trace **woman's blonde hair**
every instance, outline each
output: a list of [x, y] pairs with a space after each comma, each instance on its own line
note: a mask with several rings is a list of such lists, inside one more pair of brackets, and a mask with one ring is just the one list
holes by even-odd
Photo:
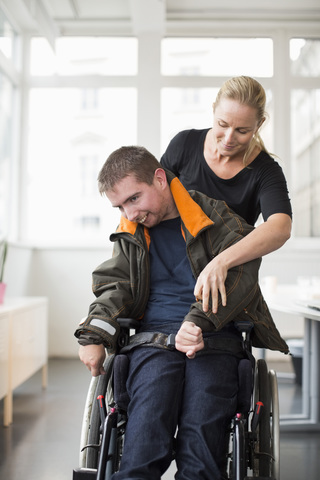
[[[259, 127], [262, 125], [267, 115], [265, 110], [266, 100], [265, 90], [259, 82], [252, 78], [247, 76], [238, 76], [230, 79], [225, 82], [220, 89], [217, 95], [216, 100], [213, 106], [213, 112], [223, 98], [235, 100], [241, 104], [249, 106], [255, 109], [257, 113], [257, 119]], [[263, 151], [269, 153], [265, 146], [258, 130], [250, 142], [250, 143], [244, 155], [243, 162], [246, 166], [249, 158], [256, 147]]]

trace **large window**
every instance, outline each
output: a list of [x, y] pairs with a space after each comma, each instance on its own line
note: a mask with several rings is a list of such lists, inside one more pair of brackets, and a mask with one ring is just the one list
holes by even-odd
[[15, 134], [14, 128], [17, 124], [15, 117], [15, 99], [16, 87], [10, 75], [16, 72], [17, 63], [17, 44], [18, 38], [14, 29], [2, 11], [0, 9], [0, 52], [1, 60], [4, 59], [1, 63], [3, 70], [0, 68], [0, 237], [10, 237], [10, 229], [14, 231], [13, 219], [14, 203], [13, 198], [14, 186], [13, 181], [14, 167], [16, 159], [13, 147], [14, 143], [13, 139]]
[[320, 77], [320, 39], [295, 38], [290, 40], [290, 47], [291, 73], [296, 76], [309, 77]]
[[114, 230], [119, 214], [109, 206], [109, 202], [98, 194], [97, 179], [98, 173], [108, 155], [115, 149], [124, 144], [136, 144], [136, 89], [101, 88], [97, 89], [63, 88], [37, 88], [30, 92], [29, 148], [27, 204], [28, 227], [24, 233], [27, 240], [62, 242], [104, 238]]
[[[103, 80], [97, 83], [96, 76], [107, 78], [111, 75], [132, 75], [136, 73], [137, 65], [136, 39], [86, 38], [63, 38], [58, 40], [55, 55], [44, 39], [36, 38], [32, 40], [31, 55], [31, 74], [35, 75], [54, 76], [57, 87], [31, 88], [29, 98], [28, 172], [26, 218], [24, 236], [29, 241], [61, 243], [71, 243], [105, 240], [114, 229], [119, 219], [119, 213], [109, 205], [108, 199], [100, 197], [97, 184], [97, 176], [107, 156], [115, 149], [127, 144], [135, 144], [137, 140], [137, 92], [135, 87], [103, 87]], [[62, 87], [63, 80], [67, 75], [72, 79], [73, 87]], [[78, 76], [89, 77], [79, 88]]]
[[[212, 123], [212, 106], [219, 88], [226, 78], [236, 75], [251, 75], [261, 82], [267, 93], [267, 110], [269, 117], [262, 130], [262, 136], [269, 151], [274, 152], [286, 175], [294, 209], [294, 235], [299, 236], [320, 236], [320, 222], [318, 213], [320, 205], [319, 141], [320, 95], [320, 39], [303, 37], [291, 38], [285, 36], [235, 37], [190, 38], [165, 38], [160, 42], [161, 66], [157, 64], [159, 56], [142, 57], [149, 65], [143, 74], [159, 80], [150, 85], [150, 92], [142, 91], [141, 84], [146, 88], [146, 82], [139, 82], [137, 38], [79, 37], [58, 38], [54, 52], [44, 38], [33, 38], [31, 44], [29, 114], [26, 169], [23, 237], [28, 241], [59, 242], [71, 242], [106, 239], [114, 228], [118, 215], [99, 194], [97, 188], [97, 175], [105, 159], [114, 148], [138, 142], [138, 133], [144, 130], [146, 120], [157, 128], [161, 117], [160, 140], [160, 155], [173, 137], [181, 129], [210, 127]], [[10, 109], [3, 108], [2, 130], [10, 127]], [[141, 107], [143, 97], [151, 100], [147, 116]], [[151, 96], [160, 96], [160, 109], [158, 97], [153, 104]], [[6, 43], [11, 38], [9, 33], [4, 36]], [[11, 90], [2, 80], [2, 88]], [[7, 168], [2, 159], [2, 172]], [[138, 51], [145, 55], [145, 48]], [[5, 216], [3, 207], [0, 215]], [[6, 103], [11, 97], [6, 95]]]
[[17, 62], [17, 35], [14, 29], [6, 17], [4, 13], [0, 9], [0, 50], [7, 59]]
[[269, 38], [167, 38], [162, 41], [162, 74], [167, 75], [227, 76], [241, 75], [245, 72], [249, 76], [271, 77], [273, 73], [273, 41]]
[[89, 37], [61, 37], [56, 40], [55, 53], [44, 38], [32, 38], [31, 75], [53, 75], [55, 74], [63, 76], [74, 75], [137, 75], [137, 39], [133, 38]]
[[308, 39], [296, 38], [290, 40], [291, 70], [292, 75], [298, 78], [302, 76], [300, 85], [305, 87], [291, 90], [291, 124], [292, 174], [291, 179], [294, 214], [294, 234], [299, 237], [320, 237], [320, 217], [319, 213], [320, 205], [320, 88], [320, 80], [318, 84], [319, 88], [312, 88], [305, 82], [304, 77], [310, 79], [320, 77], [320, 39]]
[[13, 97], [13, 87], [9, 80], [0, 71], [0, 237], [8, 235], [9, 220], [10, 191], [12, 187], [11, 178], [12, 180], [12, 119]]
[[[306, 237], [320, 236], [320, 162], [320, 38], [293, 38], [285, 45], [290, 53], [290, 58], [280, 64], [288, 63], [290, 71], [286, 72], [280, 69], [274, 71], [275, 57], [279, 58], [279, 47], [271, 38], [167, 38], [162, 41], [162, 60], [161, 67], [163, 75], [176, 79], [175, 85], [179, 82], [180, 86], [166, 87], [161, 90], [161, 147], [163, 152], [172, 137], [180, 130], [191, 128], [203, 128], [210, 127], [212, 123], [212, 106], [219, 87], [225, 78], [236, 75], [249, 75], [255, 77], [266, 88], [268, 120], [264, 125], [261, 133], [268, 150], [277, 155], [277, 159], [286, 174], [294, 211], [294, 235]], [[274, 151], [274, 145], [281, 145], [284, 138], [288, 138], [290, 144], [282, 147], [282, 152]], [[212, 86], [198, 86], [202, 77], [207, 78], [201, 82]], [[286, 105], [291, 105], [284, 116]], [[284, 78], [290, 79], [284, 84]], [[297, 84], [302, 86], [297, 89]]]
[[320, 89], [314, 90], [306, 90], [301, 89], [292, 91], [291, 98], [292, 126], [292, 174], [293, 202], [295, 217], [295, 236], [304, 237], [320, 236], [320, 135]]

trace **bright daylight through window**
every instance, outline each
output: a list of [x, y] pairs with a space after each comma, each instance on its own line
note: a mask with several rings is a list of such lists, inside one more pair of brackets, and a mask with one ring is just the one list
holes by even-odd
[[[138, 52], [138, 38], [91, 37], [87, 38], [63, 37], [57, 40], [55, 53], [44, 38], [33, 38], [31, 42], [28, 134], [26, 141], [27, 149], [25, 157], [24, 214], [22, 220], [22, 240], [49, 244], [105, 242], [120, 216], [97, 191], [97, 174], [109, 153], [120, 145], [137, 144], [138, 120], [138, 98], [145, 93], [139, 91]], [[151, 112], [161, 118], [160, 149], [162, 153], [175, 133], [183, 129], [209, 127], [212, 123], [212, 103], [224, 79], [234, 75], [251, 75], [261, 81], [267, 91], [267, 108], [270, 118], [263, 127], [262, 135], [269, 150], [273, 152], [279, 130], [275, 128], [275, 109], [284, 100], [275, 94], [280, 73], [274, 71], [275, 40], [271, 38], [164, 38], [161, 42], [161, 63], [159, 77], [161, 110]], [[320, 222], [318, 213], [320, 206], [319, 134], [320, 116], [320, 90], [307, 82], [320, 76], [320, 39], [291, 38], [290, 43], [290, 77], [296, 80], [287, 92], [291, 103], [291, 154], [279, 160], [283, 167], [289, 167], [288, 183], [294, 208], [294, 234], [300, 236], [320, 236]], [[8, 189], [12, 167], [10, 167], [13, 87], [4, 74], [0, 76], [1, 121], [0, 204], [1, 224], [8, 224]], [[14, 33], [2, 17], [2, 34], [0, 38], [0, 49], [8, 58], [14, 54]]]
[[[15, 229], [12, 225], [12, 212], [14, 211], [13, 200], [13, 180], [14, 160], [13, 156], [14, 140], [14, 99], [15, 87], [9, 77], [0, 70], [0, 239], [8, 234], [10, 228]], [[0, 9], [0, 51], [8, 64], [12, 63], [14, 67], [17, 63], [16, 46], [17, 36], [11, 24]]]
[[[299, 237], [320, 237], [320, 164], [319, 160], [320, 152], [320, 88], [307, 88], [307, 83], [304, 88], [291, 90], [291, 149], [292, 153], [291, 162], [291, 179], [295, 235]], [[309, 78], [320, 78], [320, 39], [291, 39], [290, 45], [291, 65], [291, 72], [296, 77]]]
[[[106, 88], [93, 86], [91, 81], [83, 80], [81, 88], [75, 79], [73, 88], [32, 88], [30, 93], [29, 138], [28, 163], [28, 214], [25, 233], [26, 239], [39, 242], [54, 243], [73, 243], [106, 240], [115, 227], [120, 214], [110, 207], [106, 199], [100, 196], [97, 186], [98, 173], [108, 154], [122, 144], [136, 144], [137, 93], [135, 88]], [[122, 75], [130, 76], [136, 73], [137, 63], [137, 50], [136, 39], [90, 38], [64, 38], [58, 40], [55, 56], [45, 39], [32, 39], [31, 71], [33, 75], [57, 75], [61, 77], [65, 75], [89, 76]]]

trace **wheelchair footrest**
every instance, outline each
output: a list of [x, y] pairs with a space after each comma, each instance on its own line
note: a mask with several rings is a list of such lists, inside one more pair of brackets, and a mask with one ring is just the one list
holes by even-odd
[[87, 468], [78, 468], [73, 470], [73, 480], [96, 480], [97, 474], [97, 469]]

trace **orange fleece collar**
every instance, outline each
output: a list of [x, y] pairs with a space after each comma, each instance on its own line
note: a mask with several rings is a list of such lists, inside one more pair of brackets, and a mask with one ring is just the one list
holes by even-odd
[[[204, 228], [214, 223], [203, 211], [199, 205], [193, 200], [188, 192], [177, 177], [174, 177], [170, 184], [170, 189], [171, 191], [182, 221], [189, 233], [194, 237]], [[139, 223], [130, 221], [121, 216], [120, 223], [116, 232], [119, 233], [126, 232], [135, 235], [138, 224]], [[170, 182], [170, 177], [167, 181]], [[145, 234], [147, 229], [145, 227]]]

